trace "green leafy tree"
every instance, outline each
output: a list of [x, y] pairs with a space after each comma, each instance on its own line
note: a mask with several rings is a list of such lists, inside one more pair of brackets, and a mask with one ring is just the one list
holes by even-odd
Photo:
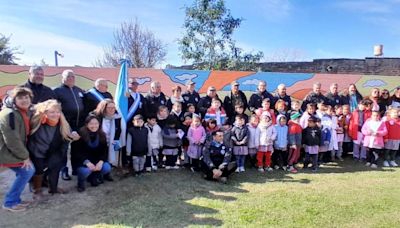
[[181, 56], [184, 61], [192, 61], [196, 69], [220, 70], [224, 69], [235, 70], [249, 70], [257, 64], [263, 56], [262, 51], [254, 55], [251, 53], [243, 53], [241, 48], [236, 47], [235, 42], [232, 37], [235, 29], [239, 27], [243, 19], [241, 18], [234, 18], [231, 14], [229, 9], [227, 9], [223, 0], [195, 0], [191, 6], [185, 7], [185, 19], [184, 24], [185, 32], [182, 38], [178, 40]]
[[21, 52], [18, 52], [18, 48], [12, 48], [9, 43], [10, 41], [10, 37], [7, 37], [0, 33], [0, 64], [5, 65], [16, 65], [15, 60], [19, 60], [18, 59], [16, 56], [17, 54], [21, 54]]

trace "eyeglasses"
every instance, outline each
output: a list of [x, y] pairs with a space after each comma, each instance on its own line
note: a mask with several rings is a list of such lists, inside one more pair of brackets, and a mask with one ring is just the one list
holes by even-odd
[[389, 95], [389, 93], [387, 92], [383, 92], [380, 94], [385, 95]]

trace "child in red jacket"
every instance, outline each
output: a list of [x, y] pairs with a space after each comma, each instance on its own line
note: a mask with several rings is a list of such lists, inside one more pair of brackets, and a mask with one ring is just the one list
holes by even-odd
[[363, 139], [364, 137], [361, 131], [362, 126], [371, 115], [371, 110], [372, 101], [369, 99], [363, 99], [363, 100], [359, 102], [358, 107], [351, 115], [348, 132], [349, 135], [353, 141], [353, 158], [356, 160], [366, 160], [367, 156], [366, 149], [363, 145]]
[[398, 114], [399, 116], [399, 109], [395, 108], [391, 108], [393, 109], [388, 110], [388, 118], [386, 122], [385, 122], [388, 133], [384, 138], [384, 142], [385, 148], [384, 156], [385, 162], [384, 160], [383, 166], [386, 167], [392, 166], [393, 167], [397, 167], [398, 165], [395, 161], [396, 153], [399, 149], [400, 139], [400, 120]]

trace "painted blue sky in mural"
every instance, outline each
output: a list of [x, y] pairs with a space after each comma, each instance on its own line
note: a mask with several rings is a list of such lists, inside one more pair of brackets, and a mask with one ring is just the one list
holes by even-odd
[[196, 83], [195, 87], [197, 91], [201, 88], [208, 77], [210, 73], [210, 71], [193, 70], [187, 71], [189, 70], [175, 70], [165, 69], [164, 72], [166, 74], [171, 78], [171, 80], [177, 83], [181, 83], [183, 86], [188, 81], [193, 81]]

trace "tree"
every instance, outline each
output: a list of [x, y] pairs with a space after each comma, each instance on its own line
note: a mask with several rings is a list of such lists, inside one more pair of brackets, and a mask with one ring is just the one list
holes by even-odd
[[248, 68], [258, 61], [263, 57], [263, 53], [259, 52], [255, 55], [248, 53], [243, 53], [242, 49], [236, 47], [235, 42], [232, 37], [234, 30], [239, 27], [243, 19], [241, 18], [234, 18], [231, 14], [229, 9], [227, 9], [223, 0], [195, 0], [191, 7], [185, 7], [185, 19], [184, 24], [185, 32], [182, 38], [178, 40], [181, 56], [184, 61], [192, 61], [196, 68], [201, 69], [223, 69], [240, 70], [244, 68]]
[[15, 56], [18, 54], [23, 54], [20, 52], [18, 52], [18, 48], [12, 48], [9, 46], [10, 38], [12, 36], [7, 37], [0, 33], [0, 64], [7, 65], [16, 65], [15, 60], [17, 60], [19, 59]]
[[166, 54], [166, 47], [161, 40], [157, 39], [152, 32], [146, 29], [142, 28], [138, 21], [125, 22], [121, 23], [121, 27], [114, 32], [114, 42], [108, 47], [104, 47], [104, 54], [103, 58], [97, 59], [95, 63], [96, 66], [104, 67], [117, 66], [119, 65], [119, 60], [123, 58], [128, 58], [131, 62], [133, 68], [152, 68], [164, 61]]

